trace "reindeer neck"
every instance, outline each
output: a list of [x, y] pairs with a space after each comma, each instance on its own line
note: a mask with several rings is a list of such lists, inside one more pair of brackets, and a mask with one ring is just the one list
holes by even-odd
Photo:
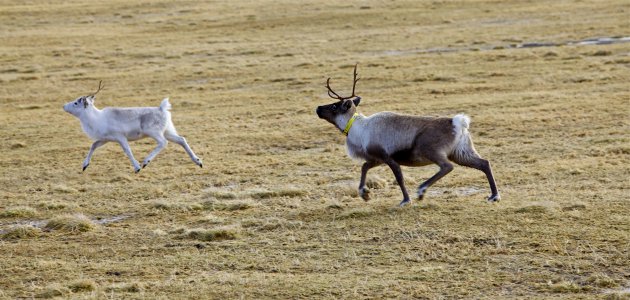
[[356, 112], [354, 114], [350, 115], [345, 115], [341, 116], [337, 119], [336, 126], [343, 134], [347, 136], [349, 133], [352, 127], [357, 125], [358, 123], [357, 121], [363, 117], [365, 117], [361, 114]]
[[81, 115], [79, 118], [83, 121], [90, 122], [98, 118], [101, 112], [102, 111], [92, 105], [89, 105]]

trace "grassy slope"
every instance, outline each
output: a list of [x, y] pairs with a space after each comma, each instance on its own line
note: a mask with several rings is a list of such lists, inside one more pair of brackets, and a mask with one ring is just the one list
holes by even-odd
[[[365, 1], [349, 4], [343, 1], [283, 2], [279, 1], [223, 2], [145, 2], [133, 1], [80, 2], [3, 2], [0, 7], [0, 173], [0, 230], [8, 231], [14, 223], [46, 220], [79, 213], [94, 219], [124, 216], [124, 220], [95, 226], [86, 232], [67, 230], [36, 231], [34, 236], [5, 236], [0, 242], [0, 297], [58, 296], [83, 298], [111, 295], [130, 298], [215, 297], [428, 297], [612, 297], [630, 285], [629, 122], [629, 44], [510, 49], [506, 46], [529, 42], [562, 42], [601, 36], [627, 36], [629, 5], [623, 1]], [[473, 117], [472, 130], [479, 152], [492, 162], [504, 201], [491, 206], [482, 200], [489, 190], [481, 172], [459, 168], [431, 188], [425, 201], [403, 209], [394, 208], [402, 198], [387, 168], [371, 170], [371, 181], [381, 184], [367, 204], [355, 196], [360, 164], [345, 157], [342, 135], [314, 115], [315, 106], [328, 102], [323, 84], [330, 75], [337, 90], [345, 91], [350, 83], [352, 64], [360, 62], [358, 92], [363, 97], [361, 111], [366, 114], [386, 110], [441, 116], [464, 111]], [[97, 97], [97, 106], [157, 106], [162, 97], [171, 96], [175, 126], [204, 161], [204, 169], [196, 168], [173, 142], [146, 169], [135, 175], [118, 145], [110, 144], [97, 151], [87, 172], [81, 173], [81, 163], [91, 143], [81, 132], [78, 121], [61, 110], [62, 104], [95, 89], [99, 79], [107, 86]], [[433, 167], [404, 170], [410, 189], [435, 172]], [[137, 159], [142, 159], [155, 145], [147, 140], [131, 144]], [[421, 50], [447, 47], [461, 50], [450, 53], [426, 53]]]

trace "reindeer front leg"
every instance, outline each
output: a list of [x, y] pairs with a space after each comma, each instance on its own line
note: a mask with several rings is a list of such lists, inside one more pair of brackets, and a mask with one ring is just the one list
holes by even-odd
[[126, 138], [119, 138], [117, 141], [121, 146], [123, 150], [130, 160], [134, 168], [135, 173], [138, 173], [141, 169], [139, 162], [135, 159], [132, 153], [127, 140]]
[[410, 199], [407, 191], [405, 187], [403, 175], [400, 166], [394, 159], [390, 158], [388, 158], [385, 162], [390, 168], [394, 174], [397, 182], [401, 190], [403, 195], [403, 199], [398, 206], [402, 207], [408, 204], [410, 204]]
[[361, 177], [358, 190], [360, 196], [364, 201], [368, 201], [370, 199], [369, 194], [369, 189], [365, 187], [366, 179], [367, 172], [372, 168], [382, 164], [376, 161], [368, 161], [363, 164], [361, 171]]
[[99, 140], [95, 142], [94, 142], [91, 147], [83, 163], [83, 165], [82, 170], [85, 171], [85, 170], [89, 165], [93, 154], [96, 149], [102, 146], [108, 142], [103, 140]]

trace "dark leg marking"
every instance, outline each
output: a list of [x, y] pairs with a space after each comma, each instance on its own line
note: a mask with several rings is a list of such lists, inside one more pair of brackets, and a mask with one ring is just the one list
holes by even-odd
[[492, 170], [489, 161], [485, 160], [478, 156], [470, 156], [465, 160], [455, 160], [455, 162], [461, 165], [479, 170], [483, 172], [486, 176], [489, 183], [492, 194], [486, 199], [491, 202], [495, 202], [500, 200], [500, 196], [498, 192]]
[[424, 194], [427, 188], [449, 173], [453, 170], [453, 165], [447, 161], [441, 161], [437, 163], [440, 168], [440, 170], [433, 176], [421, 184], [418, 188], [418, 198], [419, 200], [423, 199]]
[[358, 190], [360, 196], [364, 201], [368, 201], [370, 199], [369, 194], [369, 190], [365, 187], [366, 179], [367, 172], [372, 168], [379, 165], [381, 163], [374, 161], [368, 161], [363, 164], [361, 171], [361, 177]]
[[389, 157], [385, 162], [390, 168], [394, 174], [397, 182], [403, 194], [403, 199], [400, 203], [399, 206], [404, 206], [410, 203], [410, 199], [406, 189], [405, 186], [402, 171], [399, 164]]

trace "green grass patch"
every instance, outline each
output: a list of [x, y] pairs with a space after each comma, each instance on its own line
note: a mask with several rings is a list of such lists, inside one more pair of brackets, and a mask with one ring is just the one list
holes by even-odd
[[173, 211], [183, 211], [181, 212], [190, 211], [198, 211], [204, 208], [201, 204], [195, 203], [186, 203], [170, 202], [166, 200], [155, 201], [150, 203], [149, 206], [152, 209], [158, 210]]
[[337, 218], [339, 219], [358, 218], [367, 217], [372, 215], [376, 212], [371, 208], [367, 207], [360, 207], [358, 208], [353, 208], [346, 211], [341, 212], [338, 216]]
[[52, 299], [50, 298], [63, 297], [67, 296], [72, 293], [71, 292], [67, 287], [56, 284], [47, 287], [41, 292], [36, 294], [34, 298]]
[[51, 210], [61, 210], [76, 207], [74, 206], [76, 205], [65, 202], [53, 200], [54, 201], [44, 201], [37, 204], [37, 205], [40, 209]]
[[0, 218], [18, 218], [16, 217], [24, 218], [31, 217], [35, 216], [37, 212], [34, 208], [26, 206], [19, 206], [15, 207], [11, 207], [6, 209], [2, 211], [0, 211]]
[[244, 210], [252, 208], [258, 205], [258, 204], [250, 200], [223, 201], [211, 200], [202, 203], [203, 208], [207, 210], [228, 211], [233, 211]]
[[41, 234], [41, 229], [30, 225], [15, 225], [6, 230], [0, 234], [0, 239], [21, 239], [37, 237]]
[[236, 199], [238, 195], [232, 192], [222, 191], [208, 191], [206, 195], [206, 197], [210, 197], [218, 199]]
[[239, 228], [233, 226], [229, 227], [221, 227], [209, 229], [191, 229], [184, 232], [184, 237], [197, 240], [204, 241], [232, 240], [237, 238], [240, 232]]
[[531, 206], [527, 206], [519, 208], [515, 210], [515, 213], [524, 214], [544, 214], [549, 212], [549, 210], [547, 207], [538, 205], [529, 205]]
[[68, 289], [74, 293], [83, 292], [93, 291], [96, 290], [97, 286], [96, 282], [92, 280], [86, 279], [81, 279], [83, 280], [79, 280], [72, 282], [69, 286], [68, 284]]
[[264, 191], [259, 191], [253, 192], [249, 195], [255, 199], [264, 199], [282, 197], [298, 197], [306, 195], [308, 193], [304, 190], [298, 189], [280, 189], [282, 190]]
[[93, 230], [96, 226], [94, 222], [86, 216], [81, 214], [75, 214], [73, 215], [64, 215], [53, 218], [48, 221], [44, 227], [45, 229], [52, 230], [56, 230], [68, 232], [85, 232]]
[[105, 288], [105, 292], [110, 293], [116, 292], [121, 293], [137, 293], [142, 291], [140, 284], [136, 283], [115, 283]]

